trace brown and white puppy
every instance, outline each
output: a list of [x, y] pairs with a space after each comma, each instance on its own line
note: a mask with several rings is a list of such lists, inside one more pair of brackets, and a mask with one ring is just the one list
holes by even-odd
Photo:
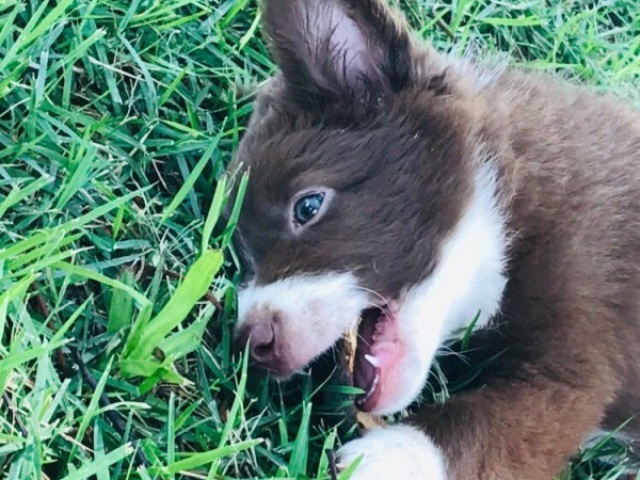
[[[353, 382], [367, 393], [355, 400], [361, 410], [384, 415], [406, 408], [421, 392], [437, 349], [451, 333], [466, 326], [480, 312], [477, 326], [488, 349], [505, 351], [482, 380], [482, 388], [456, 396], [443, 406], [424, 405], [402, 425], [383, 427], [345, 445], [339, 452], [342, 465], [365, 455], [353, 479], [550, 480], [595, 428], [615, 428], [640, 410], [640, 116], [614, 100], [542, 75], [479, 66], [436, 53], [427, 45], [413, 40], [403, 21], [377, 0], [264, 0], [264, 24], [280, 71], [257, 98], [255, 111], [232, 168], [249, 165], [251, 176], [237, 230], [245, 280], [239, 291], [239, 339], [249, 343], [253, 360], [283, 379], [306, 366], [361, 321]], [[626, 433], [630, 438], [640, 435], [638, 423], [629, 423]]]

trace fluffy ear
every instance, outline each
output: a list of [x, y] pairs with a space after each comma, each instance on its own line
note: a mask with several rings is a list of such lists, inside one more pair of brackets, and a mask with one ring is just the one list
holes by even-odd
[[264, 24], [271, 43], [273, 54], [293, 94], [299, 100], [309, 100], [309, 95], [336, 97], [351, 95], [362, 97], [376, 97], [405, 88], [410, 81], [411, 69], [411, 43], [407, 28], [378, 0], [264, 0]]

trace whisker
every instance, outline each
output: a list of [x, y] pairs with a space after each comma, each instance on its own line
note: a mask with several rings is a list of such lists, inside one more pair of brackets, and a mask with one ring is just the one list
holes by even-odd
[[[385, 305], [389, 304], [391, 302], [385, 296], [374, 290], [369, 288], [358, 286], [357, 285], [356, 289], [369, 293], [382, 300], [382, 305]], [[381, 305], [372, 305], [376, 307], [380, 307]]]

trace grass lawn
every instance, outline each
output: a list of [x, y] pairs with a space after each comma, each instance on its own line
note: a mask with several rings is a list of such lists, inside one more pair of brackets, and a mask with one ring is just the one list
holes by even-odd
[[[233, 249], [230, 239], [234, 219], [214, 230], [232, 180], [223, 175], [252, 109], [246, 93], [274, 69], [262, 40], [254, 0], [0, 0], [0, 413], [0, 479], [117, 479], [328, 478], [325, 451], [354, 434], [354, 424], [347, 412], [349, 390], [324, 374], [307, 375], [283, 386], [246, 374], [246, 362], [231, 349], [235, 310]], [[512, 53], [514, 63], [550, 70], [640, 98], [640, 0], [503, 0], [403, 0], [401, 4], [420, 33], [442, 48], [460, 51], [471, 43], [484, 50]], [[621, 472], [626, 460], [625, 446], [607, 440], [581, 453], [562, 479], [632, 479]], [[618, 458], [609, 466], [601, 461], [611, 453]]]

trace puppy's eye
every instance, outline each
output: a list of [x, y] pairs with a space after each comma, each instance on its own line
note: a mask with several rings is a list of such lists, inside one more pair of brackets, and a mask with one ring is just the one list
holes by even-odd
[[313, 219], [319, 212], [324, 200], [324, 193], [312, 193], [302, 197], [296, 201], [293, 211], [294, 221], [300, 226], [304, 225]]

